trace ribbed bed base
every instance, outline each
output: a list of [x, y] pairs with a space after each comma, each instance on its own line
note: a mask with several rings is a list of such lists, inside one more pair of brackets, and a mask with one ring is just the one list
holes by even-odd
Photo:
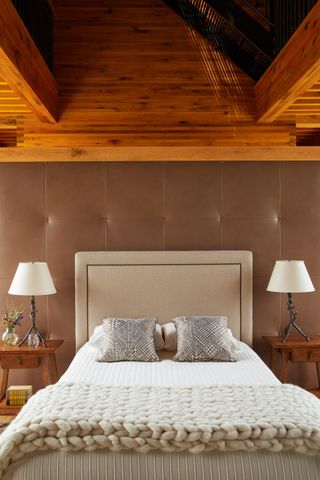
[[213, 452], [195, 455], [181, 453], [169, 454], [158, 452], [154, 452], [146, 454], [138, 454], [134, 452], [114, 452], [99, 450], [100, 451], [66, 453], [54, 451], [27, 455], [10, 467], [5, 475], [4, 480], [320, 480], [320, 458], [289, 453], [276, 454], [265, 452], [250, 453], [244, 452], [227, 453]]

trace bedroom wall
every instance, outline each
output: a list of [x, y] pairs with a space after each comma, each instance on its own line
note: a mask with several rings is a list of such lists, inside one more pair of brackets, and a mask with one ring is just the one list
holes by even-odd
[[[295, 296], [303, 327], [309, 333], [320, 333], [319, 307], [320, 303], [320, 162], [252, 163], [187, 163], [148, 163], [0, 164], [0, 304], [2, 311], [7, 301], [7, 291], [19, 261], [44, 260], [48, 262], [58, 291], [58, 295], [38, 299], [38, 321], [40, 328], [54, 338], [64, 338], [65, 342], [58, 354], [59, 373], [65, 370], [74, 354], [74, 253], [82, 250], [243, 249], [252, 250], [254, 255], [254, 327], [255, 349], [266, 360], [269, 355], [260, 338], [264, 334], [276, 334], [287, 322], [285, 298], [281, 301], [279, 294], [266, 293], [265, 289], [275, 260], [281, 258], [304, 258], [317, 290], [316, 293]], [[313, 366], [300, 365], [291, 370], [289, 380], [298, 380], [302, 384], [311, 386], [317, 381]], [[10, 381], [25, 382], [33, 381], [32, 371], [14, 372]], [[28, 313], [28, 299], [9, 297], [18, 304], [23, 303]], [[30, 323], [26, 319], [22, 332]]]

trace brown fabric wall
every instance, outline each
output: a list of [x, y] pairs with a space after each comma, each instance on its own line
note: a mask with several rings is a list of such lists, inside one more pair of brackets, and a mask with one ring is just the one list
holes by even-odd
[[[7, 297], [7, 291], [19, 261], [47, 260], [59, 294], [46, 298], [38, 297], [38, 322], [41, 329], [53, 337], [64, 338], [65, 342], [57, 356], [60, 373], [65, 370], [74, 354], [74, 254], [78, 251], [103, 250], [133, 250], [246, 249], [254, 252], [254, 333], [256, 350], [267, 360], [268, 352], [261, 340], [262, 334], [276, 334], [287, 322], [285, 297], [264, 291], [275, 260], [282, 258], [304, 259], [316, 288], [320, 288], [320, 163], [241, 163], [140, 163], [0, 164], [0, 305], [3, 310]], [[303, 327], [310, 334], [320, 332], [320, 296], [318, 292], [294, 296], [300, 313]], [[312, 365], [300, 365], [290, 369], [290, 379], [311, 386], [317, 379]], [[34, 371], [15, 372], [10, 380], [20, 382], [35, 381]], [[28, 313], [28, 299], [11, 297], [16, 304], [24, 303]], [[21, 333], [29, 323], [27, 318]]]

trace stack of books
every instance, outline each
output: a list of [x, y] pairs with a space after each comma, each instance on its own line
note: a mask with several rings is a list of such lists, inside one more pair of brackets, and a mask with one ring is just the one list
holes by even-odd
[[11, 386], [7, 389], [6, 394], [6, 405], [9, 406], [21, 406], [25, 405], [25, 404], [30, 397], [32, 393], [32, 386], [30, 385], [21, 385], [19, 386]]

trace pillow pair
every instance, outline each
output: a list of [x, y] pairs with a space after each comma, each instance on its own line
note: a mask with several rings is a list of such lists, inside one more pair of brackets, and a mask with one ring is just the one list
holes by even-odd
[[[175, 318], [174, 323], [176, 330], [176, 339], [177, 352], [173, 359], [175, 361], [186, 361], [190, 362], [203, 361], [234, 361], [235, 358], [231, 350], [227, 327], [227, 317], [186, 316]], [[97, 361], [105, 362], [128, 361], [139, 361], [150, 362], [159, 361], [155, 348], [154, 334], [158, 319], [155, 317], [139, 319], [111, 318], [104, 319], [104, 343], [102, 352]]]

